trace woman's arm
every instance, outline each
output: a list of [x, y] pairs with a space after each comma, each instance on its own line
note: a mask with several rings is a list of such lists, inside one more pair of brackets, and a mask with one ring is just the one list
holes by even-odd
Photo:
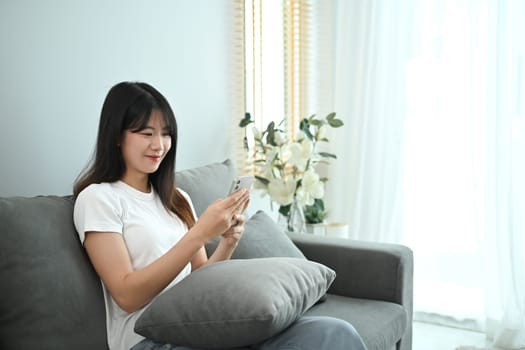
[[127, 312], [133, 312], [145, 305], [165, 288], [182, 270], [195, 252], [202, 247], [203, 241], [193, 235], [186, 234], [180, 241], [165, 254], [155, 261], [140, 270], [133, 270], [125, 242], [120, 234], [107, 232], [87, 232], [84, 246], [96, 271], [112, 296], [120, 307]]
[[245, 191], [215, 202], [204, 212], [194, 226], [165, 254], [142, 269], [134, 270], [132, 266], [125, 242], [120, 234], [109, 232], [86, 232], [84, 246], [96, 271], [112, 296], [120, 307], [127, 312], [133, 312], [145, 305], [161, 292], [204, 247], [205, 243], [210, 239], [229, 230], [234, 213], [239, 211], [247, 200], [248, 195]]

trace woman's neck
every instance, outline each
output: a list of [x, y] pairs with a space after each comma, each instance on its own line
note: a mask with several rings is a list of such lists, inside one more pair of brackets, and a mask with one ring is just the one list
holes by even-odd
[[121, 181], [134, 188], [139, 191], [146, 193], [150, 193], [151, 191], [151, 187], [148, 176], [144, 177], [135, 177], [125, 176], [121, 178]]

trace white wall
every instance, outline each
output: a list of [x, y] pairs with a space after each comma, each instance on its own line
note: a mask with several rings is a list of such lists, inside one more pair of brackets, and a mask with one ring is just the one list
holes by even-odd
[[230, 153], [230, 138], [228, 134], [232, 105], [228, 70], [231, 52], [229, 46], [230, 0], [110, 0], [73, 1], [69, 0], [1, 0], [0, 5], [0, 116], [1, 120], [0, 155], [0, 196], [30, 196], [42, 194], [70, 195], [73, 181], [89, 159], [93, 149], [100, 110], [106, 93], [111, 86], [123, 80], [144, 81], [156, 87], [167, 97], [175, 112], [179, 125], [178, 170], [225, 159]]

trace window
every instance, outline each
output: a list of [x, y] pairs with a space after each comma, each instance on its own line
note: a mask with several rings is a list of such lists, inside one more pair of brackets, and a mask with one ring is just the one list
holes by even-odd
[[[320, 30], [321, 26], [317, 25], [330, 8], [331, 1], [323, 2], [323, 8], [311, 0], [288, 0], [278, 1], [244, 0], [244, 34], [245, 61], [246, 111], [254, 117], [256, 127], [263, 131], [271, 121], [278, 123], [284, 120], [283, 126], [290, 138], [294, 136], [300, 119], [314, 113], [328, 113], [331, 108], [318, 109], [326, 97], [316, 91], [326, 80], [323, 68], [328, 65], [323, 61], [331, 55], [322, 55], [329, 50], [323, 50], [322, 46], [332, 43], [330, 33]], [[251, 135], [247, 135], [247, 140], [252, 140]]]

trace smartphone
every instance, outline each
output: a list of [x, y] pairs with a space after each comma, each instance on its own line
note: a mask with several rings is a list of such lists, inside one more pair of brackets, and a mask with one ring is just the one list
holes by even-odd
[[229, 192], [230, 195], [235, 192], [239, 190], [244, 188], [245, 189], [250, 190], [252, 185], [254, 181], [254, 176], [249, 175], [247, 176], [242, 176], [235, 179], [232, 183], [232, 185]]

